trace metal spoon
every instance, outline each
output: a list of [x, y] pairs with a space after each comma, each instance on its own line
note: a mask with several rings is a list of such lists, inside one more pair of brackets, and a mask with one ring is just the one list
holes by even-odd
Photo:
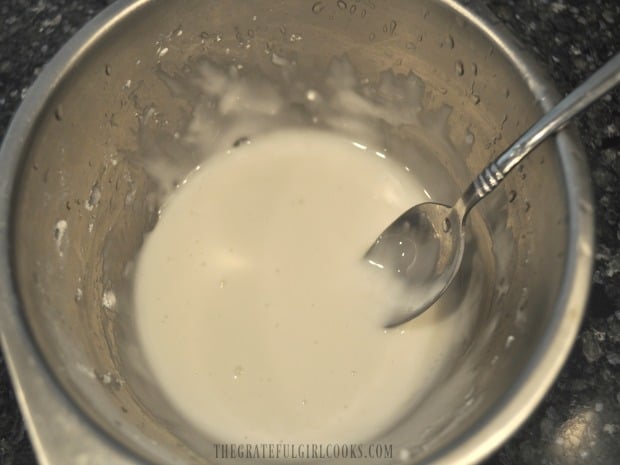
[[403, 302], [391, 309], [385, 324], [387, 328], [397, 326], [418, 316], [431, 306], [445, 291], [453, 280], [460, 266], [464, 250], [464, 227], [467, 216], [472, 207], [496, 188], [506, 175], [543, 141], [561, 129], [575, 116], [614, 87], [620, 82], [620, 53], [597, 71], [540, 119], [478, 175], [452, 207], [432, 202], [423, 203], [410, 208], [385, 229], [366, 253], [364, 257], [370, 264], [388, 272], [394, 272], [405, 281], [406, 297]]

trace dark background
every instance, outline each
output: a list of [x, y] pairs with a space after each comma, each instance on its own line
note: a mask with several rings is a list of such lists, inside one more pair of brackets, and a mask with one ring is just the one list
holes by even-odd
[[[527, 422], [485, 465], [618, 465], [620, 461], [620, 94], [617, 90], [595, 105], [578, 119], [577, 126], [586, 149], [591, 169], [596, 207], [596, 233], [595, 268], [587, 314], [570, 358], [556, 382], [540, 406]], [[542, 63], [562, 94], [566, 94], [620, 49], [620, 0], [482, 0]], [[0, 140], [4, 137], [7, 127], [24, 94], [45, 64], [82, 25], [113, 0], [0, 0]], [[36, 463], [12, 390], [5, 362], [0, 353], [0, 465], [23, 465]]]

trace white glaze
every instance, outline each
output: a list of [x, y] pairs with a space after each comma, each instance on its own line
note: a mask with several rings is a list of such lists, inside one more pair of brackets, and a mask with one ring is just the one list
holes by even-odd
[[249, 144], [215, 156], [203, 164], [164, 204], [159, 222], [147, 239], [138, 260], [135, 293], [137, 330], [153, 375], [174, 406], [192, 423], [217, 440], [232, 442], [323, 442], [368, 440], [393, 424], [428, 391], [453, 347], [462, 339], [462, 320], [456, 315], [438, 317], [439, 312], [430, 312], [402, 327], [386, 332], [379, 323], [382, 308], [390, 298], [390, 289], [361, 258], [380, 230], [411, 205], [427, 200], [423, 188], [410, 173], [373, 148], [319, 130], [285, 130], [258, 137]]

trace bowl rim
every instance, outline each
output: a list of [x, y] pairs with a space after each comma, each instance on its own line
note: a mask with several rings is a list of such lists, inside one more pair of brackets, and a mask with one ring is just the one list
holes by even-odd
[[[97, 41], [118, 23], [156, 0], [119, 0], [102, 10], [71, 38], [45, 67], [30, 89], [9, 125], [0, 149], [0, 335], [4, 354], [18, 401], [37, 457], [45, 463], [71, 463], [77, 451], [84, 451], [105, 458], [107, 463], [149, 465], [149, 461], [117, 440], [80, 408], [77, 401], [69, 397], [51, 371], [32, 336], [20, 306], [12, 275], [10, 233], [13, 192], [22, 157], [28, 148], [28, 136], [48, 101], [64, 78]], [[554, 142], [561, 162], [568, 208], [568, 237], [566, 265], [549, 323], [538, 346], [515, 383], [486, 415], [475, 423], [469, 430], [423, 460], [421, 464], [454, 465], [472, 465], [484, 459], [503, 444], [530, 416], [549, 390], [569, 355], [579, 330], [585, 311], [593, 267], [594, 223], [590, 174], [582, 146], [575, 134], [574, 127], [558, 134]], [[559, 99], [552, 83], [539, 66], [537, 60], [523, 47], [509, 30], [480, 1], [436, 0], [441, 5], [475, 26], [512, 64], [544, 111], [549, 110]], [[67, 420], [64, 427], [51, 431], [49, 416], [61, 415]]]

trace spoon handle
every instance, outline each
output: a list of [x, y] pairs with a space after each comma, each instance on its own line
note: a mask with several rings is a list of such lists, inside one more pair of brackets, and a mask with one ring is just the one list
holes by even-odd
[[562, 100], [551, 110], [544, 115], [507, 149], [488, 165], [482, 171], [468, 187], [454, 207], [464, 220], [469, 210], [479, 201], [495, 189], [507, 174], [527, 156], [530, 152], [551, 135], [562, 129], [571, 119], [613, 88], [620, 83], [620, 54], [617, 54], [608, 62]]

